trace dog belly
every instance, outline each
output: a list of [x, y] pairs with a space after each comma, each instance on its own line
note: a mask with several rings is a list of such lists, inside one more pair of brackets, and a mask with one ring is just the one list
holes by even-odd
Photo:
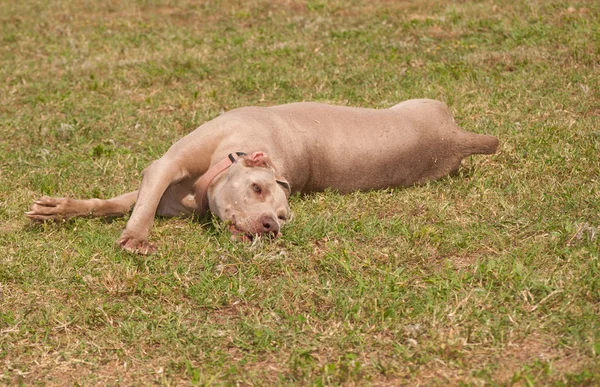
[[156, 212], [156, 215], [172, 217], [184, 217], [193, 215], [197, 210], [197, 206], [194, 195], [185, 191], [177, 185], [169, 186], [162, 197]]

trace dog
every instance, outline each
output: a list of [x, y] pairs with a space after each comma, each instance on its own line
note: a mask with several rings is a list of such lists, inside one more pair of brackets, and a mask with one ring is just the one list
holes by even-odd
[[270, 107], [243, 107], [228, 112], [204, 124], [178, 141], [159, 159], [154, 161], [145, 169], [139, 190], [106, 200], [43, 197], [34, 202], [26, 216], [37, 221], [57, 220], [78, 216], [123, 216], [135, 207], [117, 243], [125, 251], [149, 255], [157, 248], [148, 238], [155, 214], [163, 216], [190, 216], [210, 211], [228, 224], [232, 234], [248, 241], [260, 235], [276, 237], [290, 217], [289, 196], [295, 193], [310, 193], [330, 188], [341, 193], [353, 191], [417, 185], [457, 172], [464, 157], [474, 154], [494, 154], [498, 146], [498, 139], [493, 136], [472, 133], [459, 128], [445, 103], [426, 99], [412, 99], [386, 109], [376, 109], [336, 106], [311, 102], [302, 102]]

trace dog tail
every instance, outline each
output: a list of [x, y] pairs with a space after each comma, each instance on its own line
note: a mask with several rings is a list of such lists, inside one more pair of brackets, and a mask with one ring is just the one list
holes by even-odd
[[460, 144], [460, 148], [466, 155], [475, 154], [492, 154], [496, 153], [499, 143], [499, 141], [497, 137], [490, 135], [477, 134], [469, 132], [464, 132], [464, 136]]

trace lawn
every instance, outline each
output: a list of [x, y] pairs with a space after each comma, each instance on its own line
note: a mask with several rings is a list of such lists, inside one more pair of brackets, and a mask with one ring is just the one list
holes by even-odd
[[[422, 1], [358, 0], [204, 0], [70, 1], [0, 0], [0, 384], [27, 385], [524, 385], [600, 385], [600, 2], [593, 0]], [[464, 129], [498, 136], [501, 142], [497, 155], [469, 157], [459, 175], [415, 187], [340, 195], [334, 191], [290, 198], [295, 217], [276, 241], [231, 242], [227, 229], [214, 219], [158, 219], [150, 234], [159, 251], [148, 258], [122, 252], [114, 245], [127, 219], [78, 219], [60, 223], [34, 224], [22, 215], [40, 195], [108, 198], [137, 188], [142, 170], [180, 137], [223, 112], [244, 105], [266, 106], [296, 101], [315, 101], [383, 109], [406, 99], [423, 97], [444, 100]]]

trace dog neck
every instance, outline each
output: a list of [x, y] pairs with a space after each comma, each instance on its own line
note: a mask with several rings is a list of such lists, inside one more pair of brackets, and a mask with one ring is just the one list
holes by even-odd
[[199, 204], [200, 213], [205, 213], [209, 211], [209, 202], [207, 193], [209, 187], [216, 177], [225, 171], [235, 162], [241, 157], [246, 154], [242, 152], [235, 152], [230, 154], [225, 158], [221, 160], [208, 169], [198, 180], [196, 184], [196, 199]]

